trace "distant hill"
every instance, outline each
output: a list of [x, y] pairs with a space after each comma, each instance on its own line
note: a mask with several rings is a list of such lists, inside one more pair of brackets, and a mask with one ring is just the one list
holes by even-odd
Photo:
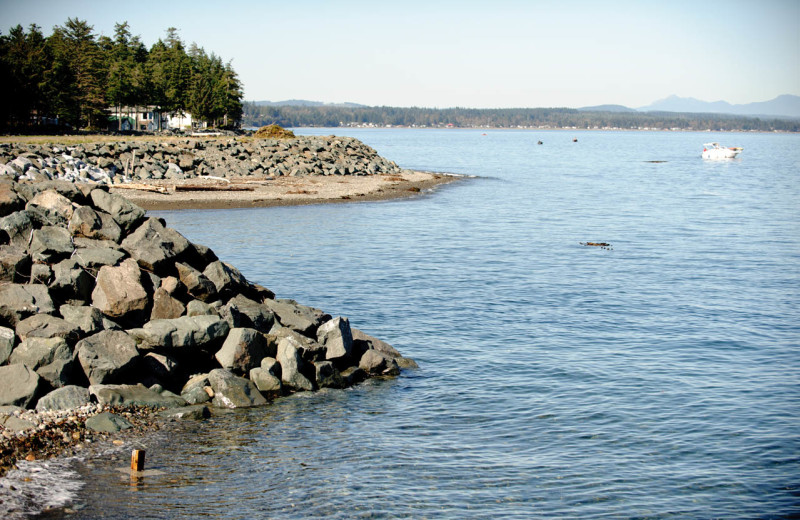
[[637, 108], [641, 112], [669, 112], [692, 113], [707, 113], [758, 116], [800, 118], [800, 96], [790, 95], [781, 95], [772, 100], [745, 104], [731, 104], [725, 101], [708, 102], [692, 98], [683, 98], [673, 95], [645, 107]]
[[306, 100], [296, 100], [289, 100], [273, 102], [264, 100], [260, 101], [254, 101], [253, 104], [257, 106], [294, 106], [317, 107], [327, 106], [332, 107], [350, 107], [354, 108], [359, 107], [363, 107], [367, 106], [361, 104], [345, 102], [346, 103], [328, 103]]
[[636, 110], [621, 105], [608, 104], [604, 105], [600, 105], [578, 108], [579, 111], [592, 112], [602, 112], [621, 113], [636, 112]]

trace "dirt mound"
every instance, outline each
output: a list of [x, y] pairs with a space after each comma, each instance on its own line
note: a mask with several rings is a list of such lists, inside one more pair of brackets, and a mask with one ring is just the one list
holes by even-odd
[[283, 139], [290, 139], [296, 137], [294, 133], [290, 130], [287, 130], [278, 125], [273, 124], [259, 128], [254, 135], [258, 138]]

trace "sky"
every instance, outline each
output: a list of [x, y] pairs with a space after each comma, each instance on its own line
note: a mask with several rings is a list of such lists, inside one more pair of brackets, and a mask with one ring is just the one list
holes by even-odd
[[243, 84], [246, 101], [302, 99], [332, 103], [351, 102], [374, 106], [505, 108], [518, 107], [576, 107], [615, 104], [638, 108], [672, 95], [737, 104], [770, 100], [781, 94], [800, 95], [800, 0], [768, 0], [709, 2], [674, 0], [646, 1], [517, 0], [463, 1], [410, 0], [396, 1], [230, 0], [137, 0], [0, 0], [0, 31], [5, 35], [12, 26], [38, 24], [46, 36], [70, 17], [87, 21], [98, 35], [113, 36], [115, 23], [128, 21], [132, 34], [139, 35], [148, 48], [175, 26], [187, 46], [193, 42], [231, 63]]

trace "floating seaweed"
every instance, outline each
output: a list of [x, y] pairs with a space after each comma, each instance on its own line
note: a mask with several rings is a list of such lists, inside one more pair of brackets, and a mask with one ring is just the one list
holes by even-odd
[[613, 249], [610, 243], [602, 242], [581, 242], [580, 245], [594, 247], [598, 247], [602, 249], [606, 249], [609, 250]]

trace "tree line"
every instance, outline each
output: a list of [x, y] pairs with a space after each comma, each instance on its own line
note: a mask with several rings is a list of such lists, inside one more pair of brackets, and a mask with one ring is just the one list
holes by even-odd
[[572, 128], [663, 129], [729, 131], [779, 131], [800, 132], [800, 121], [796, 119], [764, 119], [752, 117], [717, 114], [653, 112], [611, 112], [556, 108], [482, 109], [456, 108], [438, 109], [434, 108], [322, 106], [268, 106], [245, 102], [243, 108], [243, 124], [247, 126], [261, 126], [269, 124], [276, 124], [286, 127], [316, 126], [323, 127], [354, 126], [397, 126], [438, 127], [451, 126], [469, 128]]
[[138, 36], [133, 36], [127, 22], [115, 24], [114, 37], [96, 36], [86, 21], [70, 17], [63, 26], [56, 26], [50, 36], [45, 36], [37, 25], [31, 25], [27, 32], [19, 24], [6, 35], [0, 35], [0, 75], [3, 79], [6, 95], [0, 97], [0, 127], [17, 130], [29, 130], [47, 124], [67, 125], [73, 129], [105, 130], [109, 123], [110, 108], [156, 106], [165, 114], [189, 113], [195, 121], [204, 121], [213, 126], [231, 126], [240, 122], [242, 115], [242, 86], [231, 64], [193, 43], [187, 49], [179, 37], [177, 29], [168, 28], [165, 39], [160, 39], [148, 49]]

